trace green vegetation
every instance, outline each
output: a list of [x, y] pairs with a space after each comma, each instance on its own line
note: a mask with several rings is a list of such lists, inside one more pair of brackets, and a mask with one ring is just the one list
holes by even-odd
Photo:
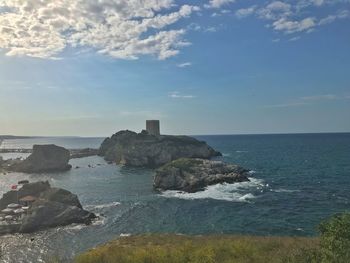
[[196, 166], [197, 165], [202, 164], [202, 161], [200, 160], [188, 158], [182, 158], [178, 159], [166, 164], [159, 169], [167, 169], [172, 167], [176, 168], [181, 169], [184, 171], [190, 171], [192, 167]]
[[319, 225], [320, 238], [274, 237], [230, 236], [223, 235], [215, 236], [194, 236], [172, 235], [144, 235], [121, 238], [86, 252], [75, 259], [73, 263], [266, 263], [348, 263], [350, 258], [350, 213], [336, 215]]
[[346, 213], [333, 216], [332, 218], [320, 224], [319, 231], [321, 236], [320, 241], [320, 257], [322, 258], [322, 262], [326, 263], [327, 262], [346, 263], [350, 262], [350, 213]]

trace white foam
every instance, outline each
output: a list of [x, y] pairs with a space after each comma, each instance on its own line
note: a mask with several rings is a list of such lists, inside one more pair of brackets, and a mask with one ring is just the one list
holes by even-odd
[[249, 178], [251, 182], [245, 182], [230, 184], [225, 183], [223, 184], [218, 184], [209, 186], [203, 191], [193, 193], [189, 193], [181, 191], [176, 191], [170, 190], [162, 192], [162, 196], [169, 198], [176, 198], [192, 200], [197, 199], [210, 199], [230, 201], [239, 202], [247, 202], [255, 198], [256, 198], [253, 194], [246, 191], [260, 189], [264, 187], [263, 181], [258, 179], [253, 178]]
[[111, 202], [113, 203], [109, 203], [97, 205], [86, 205], [85, 208], [88, 209], [103, 209], [107, 208], [116, 207], [120, 205], [122, 203], [118, 202]]
[[223, 157], [228, 157], [232, 155], [228, 153], [223, 153], [223, 155], [222, 153]]

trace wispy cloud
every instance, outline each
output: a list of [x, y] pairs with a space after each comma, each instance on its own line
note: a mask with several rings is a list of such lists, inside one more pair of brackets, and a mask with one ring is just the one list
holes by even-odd
[[252, 14], [256, 11], [257, 7], [258, 6], [254, 5], [253, 6], [246, 8], [239, 9], [235, 12], [235, 16], [239, 18], [243, 18], [248, 16]]
[[350, 96], [346, 95], [340, 96], [342, 95], [329, 94], [325, 94], [323, 95], [319, 95], [307, 96], [301, 97], [292, 102], [285, 103], [279, 104], [265, 105], [264, 108], [281, 108], [292, 107], [296, 107], [314, 104], [315, 103], [319, 103], [323, 101], [342, 100], [346, 99], [350, 99]]
[[332, 94], [327, 94], [323, 95], [319, 95], [309, 96], [301, 97], [302, 100], [307, 101], [312, 101], [329, 100], [333, 100], [341, 98], [340, 96]]
[[185, 62], [183, 63], [177, 64], [177, 67], [182, 68], [188, 67], [193, 65], [192, 64], [191, 62]]
[[308, 105], [311, 103], [301, 102], [293, 102], [291, 103], [279, 104], [265, 105], [264, 108], [281, 108], [296, 107]]
[[190, 95], [186, 94], [186, 95], [178, 93], [180, 92], [175, 91], [170, 93], [167, 95], [171, 98], [176, 99], [192, 99], [196, 97], [194, 95]]
[[221, 7], [235, 2], [235, 0], [210, 0], [209, 3], [204, 5], [205, 8], [221, 8]]
[[345, 19], [350, 17], [350, 13], [345, 6], [343, 8], [332, 14], [327, 14], [323, 17], [317, 17], [310, 12], [311, 8], [321, 8], [329, 4], [336, 2], [339, 4], [346, 4], [350, 2], [347, 0], [307, 0], [291, 1], [285, 1], [271, 0], [259, 6], [255, 5], [240, 9], [237, 10], [235, 14], [237, 18], [243, 18], [251, 15], [255, 15], [259, 19], [266, 21], [266, 27], [273, 29], [275, 31], [286, 34], [307, 33], [313, 32], [317, 28], [334, 22], [337, 20]]

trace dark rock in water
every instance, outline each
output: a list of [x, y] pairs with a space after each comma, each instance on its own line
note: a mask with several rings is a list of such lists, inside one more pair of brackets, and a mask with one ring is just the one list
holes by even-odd
[[82, 208], [82, 206], [77, 196], [66, 190], [58, 188], [51, 188], [41, 193], [40, 198], [43, 199], [50, 201], [57, 202], [71, 206], [76, 206], [74, 207]]
[[222, 183], [231, 183], [249, 181], [248, 177], [249, 171], [239, 166], [225, 163], [220, 161], [213, 161], [202, 159], [196, 159], [182, 158], [171, 162], [157, 169], [154, 179], [154, 188], [160, 190], [179, 190], [189, 192], [194, 192], [202, 190], [207, 186]]
[[38, 200], [32, 205], [31, 210], [31, 214], [24, 219], [20, 228], [18, 232], [24, 233], [33, 232], [39, 229], [49, 228], [50, 227], [63, 226], [75, 223], [86, 224], [90, 224], [95, 215], [91, 213], [76, 206], [67, 205], [60, 202], [51, 201], [45, 200]]
[[85, 148], [86, 149], [72, 150], [70, 152], [70, 157], [71, 159], [82, 158], [91, 156], [95, 156], [98, 155], [99, 151], [99, 149]]
[[63, 226], [76, 223], [90, 224], [96, 216], [93, 214], [83, 209], [77, 196], [66, 190], [58, 188], [52, 188], [48, 182], [37, 182], [23, 185], [23, 187], [17, 191], [11, 191], [4, 194], [2, 199], [0, 199], [0, 211], [12, 203], [20, 203], [25, 199], [29, 197], [32, 199], [29, 210], [20, 221], [14, 222], [13, 224], [3, 225], [0, 228], [0, 234], [20, 232], [32, 232], [50, 227]]
[[222, 155], [216, 151], [205, 143], [189, 136], [174, 136], [166, 135], [154, 136], [144, 132], [139, 134], [131, 131], [120, 131], [109, 138], [105, 139], [100, 148], [99, 155], [104, 157], [106, 161], [133, 166], [158, 167], [173, 160], [186, 157], [189, 158], [202, 158], [207, 159], [212, 157]]
[[65, 148], [54, 145], [34, 145], [32, 154], [28, 158], [24, 160], [14, 164], [9, 167], [9, 170], [20, 172], [29, 173], [54, 172], [65, 171], [71, 169], [71, 165], [68, 164], [70, 157], [70, 152]]

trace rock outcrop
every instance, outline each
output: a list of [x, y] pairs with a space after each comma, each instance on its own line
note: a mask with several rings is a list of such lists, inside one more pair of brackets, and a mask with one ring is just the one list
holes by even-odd
[[83, 209], [77, 196], [66, 190], [58, 188], [52, 188], [48, 182], [37, 182], [35, 183], [24, 184], [22, 188], [17, 191], [11, 191], [4, 194], [2, 199], [0, 199], [0, 210], [6, 208], [9, 204], [20, 203], [22, 198], [29, 197], [33, 199], [28, 211], [24, 214], [22, 218], [12, 223], [10, 222], [0, 227], [0, 234], [5, 233], [13, 233], [17, 232], [22, 233], [34, 232], [45, 228], [68, 225], [74, 223], [90, 224], [96, 216], [93, 214]]
[[194, 138], [186, 136], [178, 136], [162, 135], [158, 136], [150, 135], [145, 131], [138, 133], [130, 131], [120, 131], [113, 135], [112, 137], [105, 139], [100, 148], [99, 155], [104, 157], [108, 161], [133, 166], [158, 167], [173, 160], [180, 158], [201, 158], [208, 159], [212, 157], [222, 155], [216, 151], [205, 143]]
[[98, 155], [99, 151], [99, 149], [86, 148], [84, 149], [78, 149], [70, 150], [70, 159], [74, 159], [87, 157], [94, 156]]
[[183, 158], [171, 162], [157, 169], [154, 178], [154, 188], [158, 190], [177, 190], [189, 192], [194, 192], [202, 190], [207, 186], [222, 183], [231, 183], [249, 181], [248, 177], [249, 171], [239, 166], [225, 163], [220, 161], [214, 161], [202, 159], [195, 159]]
[[16, 163], [10, 166], [9, 170], [18, 172], [31, 173], [53, 172], [57, 172], [64, 171], [71, 169], [71, 165], [68, 164], [70, 157], [70, 153], [67, 149], [54, 145], [34, 145], [32, 154], [26, 159], [22, 161]]

